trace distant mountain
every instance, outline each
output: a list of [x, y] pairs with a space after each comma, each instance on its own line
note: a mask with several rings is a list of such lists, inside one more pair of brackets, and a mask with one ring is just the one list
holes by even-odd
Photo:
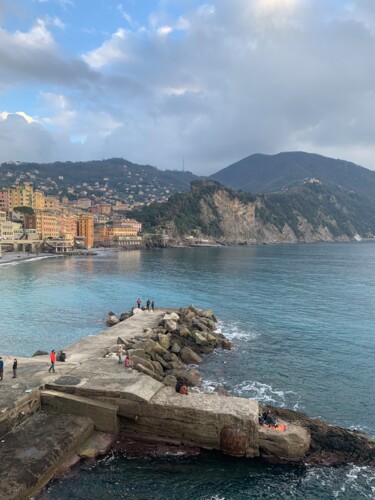
[[343, 160], [334, 159], [315, 154], [300, 152], [284, 152], [274, 155], [254, 154], [231, 165], [214, 174], [210, 178], [216, 180], [229, 187], [236, 189], [240, 189], [253, 193], [262, 193], [280, 191], [290, 187], [303, 184], [307, 179], [314, 178], [318, 179], [324, 183], [334, 184], [367, 196], [375, 197], [375, 172]]
[[165, 204], [152, 204], [134, 213], [137, 219], [143, 222], [145, 231], [155, 235], [153, 242], [160, 245], [187, 243], [193, 239], [208, 240], [215, 243], [232, 244], [333, 241], [348, 241], [363, 238], [375, 238], [375, 203], [359, 194], [335, 186], [309, 181], [302, 185], [276, 193], [270, 193], [254, 196], [247, 193], [226, 188], [215, 181], [193, 181], [191, 192], [173, 195]]
[[36, 163], [4, 163], [0, 165], [0, 188], [10, 186], [17, 182], [32, 182], [35, 189], [42, 189], [46, 194], [55, 195], [65, 195], [72, 199], [83, 197], [99, 197], [106, 201], [122, 201], [126, 203], [130, 201], [138, 201], [167, 200], [171, 194], [189, 190], [191, 181], [198, 177], [189, 172], [167, 170], [163, 171], [149, 165], [138, 165], [121, 158], [112, 158], [103, 160], [80, 162], [60, 162], [40, 164]]

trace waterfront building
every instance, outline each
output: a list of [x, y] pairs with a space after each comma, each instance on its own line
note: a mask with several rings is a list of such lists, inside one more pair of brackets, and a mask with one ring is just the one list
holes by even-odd
[[57, 221], [57, 217], [54, 213], [50, 213], [45, 211], [37, 211], [33, 214], [25, 214], [24, 219], [24, 229], [26, 230], [35, 229], [38, 236], [42, 239], [51, 238], [55, 238], [59, 237], [59, 230]]
[[125, 247], [136, 248], [142, 246], [142, 237], [138, 235], [138, 229], [130, 226], [122, 226], [117, 224], [115, 225], [99, 225], [95, 227], [95, 243], [101, 246], [110, 247]]
[[3, 240], [16, 240], [20, 239], [23, 234], [23, 232], [22, 225], [18, 223], [10, 221], [2, 221], [4, 222], [0, 222], [0, 238]]
[[5, 211], [0, 211], [0, 223], [3, 222], [5, 222], [7, 219], [7, 215]]
[[77, 236], [84, 238], [84, 244], [86, 248], [92, 248], [94, 244], [94, 220], [93, 215], [89, 214], [82, 214], [78, 217], [77, 224]]

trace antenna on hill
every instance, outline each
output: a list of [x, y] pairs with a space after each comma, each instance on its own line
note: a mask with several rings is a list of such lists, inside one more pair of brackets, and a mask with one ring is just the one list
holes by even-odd
[[182, 161], [182, 171], [185, 172], [185, 161], [183, 156]]

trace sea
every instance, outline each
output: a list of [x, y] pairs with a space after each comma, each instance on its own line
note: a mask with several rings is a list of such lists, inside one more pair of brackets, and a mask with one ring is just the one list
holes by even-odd
[[[117, 314], [129, 310], [140, 296], [144, 304], [148, 298], [155, 300], [155, 306], [168, 309], [192, 304], [214, 311], [219, 321], [219, 330], [234, 342], [234, 350], [216, 352], [206, 357], [200, 368], [204, 377], [204, 389], [211, 392], [218, 386], [224, 386], [232, 395], [256, 399], [263, 403], [291, 408], [348, 428], [357, 429], [375, 437], [375, 243], [371, 242], [243, 246], [236, 247], [159, 249], [123, 252], [105, 251], [90, 257], [48, 258], [0, 266], [0, 353], [28, 357], [38, 350], [60, 349], [87, 335], [94, 335], [104, 329], [106, 315], [111, 310]], [[368, 467], [349, 464], [343, 467], [329, 468], [298, 465], [270, 465], [261, 461], [225, 457], [213, 451], [193, 457], [173, 455], [138, 458], [113, 453], [95, 462], [85, 462], [73, 470], [69, 478], [51, 482], [39, 499], [179, 499], [219, 500], [240, 499], [340, 499], [375, 498], [375, 470]]]

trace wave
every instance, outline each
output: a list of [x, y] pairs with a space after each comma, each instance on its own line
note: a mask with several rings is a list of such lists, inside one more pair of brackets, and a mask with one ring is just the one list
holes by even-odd
[[15, 260], [14, 260], [7, 262], [1, 262], [0, 260], [0, 267], [4, 266], [14, 266], [23, 263], [27, 262], [31, 262], [52, 258], [56, 258], [60, 256], [54, 255], [44, 255], [46, 256], [30, 257], [22, 258]]
[[[273, 388], [271, 385], [257, 381], [245, 381], [234, 386], [230, 392], [237, 396], [246, 397], [260, 401], [261, 403], [272, 404], [282, 407], [285, 407], [290, 396], [294, 398], [298, 395], [293, 391], [285, 391]], [[294, 407], [295, 409], [299, 407], [299, 398]]]
[[237, 340], [247, 342], [252, 341], [256, 339], [260, 336], [260, 333], [253, 330], [244, 329], [242, 324], [239, 322], [232, 321], [229, 323], [225, 321], [220, 321], [219, 319], [218, 325], [216, 331], [218, 333], [223, 333], [229, 340], [233, 341]]

